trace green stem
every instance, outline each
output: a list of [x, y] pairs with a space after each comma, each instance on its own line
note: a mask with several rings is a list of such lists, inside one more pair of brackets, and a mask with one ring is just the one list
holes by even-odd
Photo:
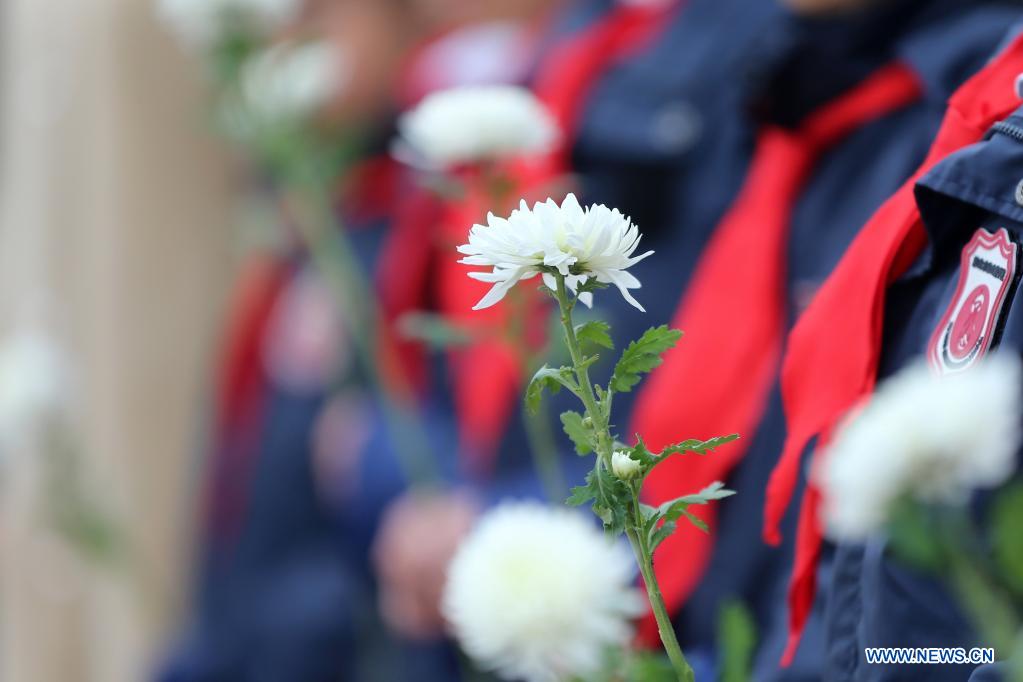
[[347, 239], [343, 226], [339, 225], [322, 183], [312, 180], [305, 186], [304, 201], [294, 202], [299, 214], [295, 221], [297, 230], [315, 267], [345, 314], [360, 364], [374, 392], [380, 396], [389, 431], [396, 439], [396, 456], [406, 478], [410, 485], [433, 485], [439, 480], [437, 461], [430, 447], [430, 439], [418, 416], [413, 394], [409, 386], [392, 387], [382, 378], [378, 357], [379, 340], [375, 334], [381, 322], [375, 297]]
[[583, 361], [583, 355], [577, 339], [572, 319], [573, 302], [569, 298], [563, 275], [556, 274], [557, 287], [556, 294], [559, 304], [561, 320], [565, 333], [566, 341], [578, 383], [581, 391], [580, 396], [588, 413], [599, 433], [607, 430], [607, 425], [603, 423], [592, 384], [588, 374], [588, 370]]
[[1023, 682], [1023, 657], [1019, 652], [1021, 632], [1019, 623], [1009, 598], [988, 574], [984, 567], [971, 558], [979, 555], [977, 548], [967, 546], [961, 538], [971, 537], [973, 531], [965, 517], [954, 520], [941, 530], [941, 536], [951, 538], [949, 542], [944, 543], [943, 552], [956, 593], [984, 640], [995, 648], [997, 654], [1004, 656], [1008, 666], [1009, 678], [1013, 682]]
[[552, 503], [560, 503], [566, 498], [566, 486], [561, 468], [557, 458], [557, 453], [550, 422], [546, 414], [531, 414], [527, 412], [523, 417], [526, 434], [535, 467], [547, 497]]
[[626, 533], [638, 562], [658, 628], [659, 635], [678, 679], [684, 682], [694, 682], [695, 678], [694, 672], [684, 656], [678, 643], [672, 622], [669, 616], [652, 567], [652, 558], [642, 534], [637, 528], [628, 528]]
[[[557, 455], [558, 451], [549, 416], [543, 413], [531, 414], [528, 410], [523, 412], [523, 423], [534, 467], [543, 486], [545, 494], [551, 503], [560, 503], [565, 499], [567, 488]], [[507, 341], [519, 354], [519, 362], [522, 372], [523, 385], [528, 385], [534, 369], [541, 361], [540, 354], [530, 353], [525, 321], [528, 314], [527, 303], [520, 290], [514, 289], [508, 293], [509, 309], [509, 322], [505, 330]]]
[[[680, 647], [653, 569], [652, 555], [643, 531], [642, 514], [635, 485], [631, 485], [632, 495], [629, 522], [626, 533], [643, 577], [651, 607], [657, 623], [661, 640], [679, 682], [694, 682], [695, 676]], [[579, 388], [579, 395], [594, 426], [597, 436], [596, 450], [597, 458], [596, 466], [610, 469], [614, 441], [610, 433], [608, 419], [599, 407], [572, 321], [573, 302], [569, 297], [563, 276], [556, 274], [557, 288], [555, 292], [559, 305], [561, 320]]]

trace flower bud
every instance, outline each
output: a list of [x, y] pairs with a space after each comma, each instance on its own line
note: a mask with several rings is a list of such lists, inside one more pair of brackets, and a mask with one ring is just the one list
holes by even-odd
[[631, 480], [641, 476], [641, 463], [631, 458], [627, 452], [623, 451], [615, 451], [612, 456], [612, 471], [620, 480]]

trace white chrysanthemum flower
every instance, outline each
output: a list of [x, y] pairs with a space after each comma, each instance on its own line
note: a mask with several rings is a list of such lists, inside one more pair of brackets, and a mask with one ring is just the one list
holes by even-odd
[[401, 137], [398, 150], [399, 157], [414, 164], [445, 168], [456, 165], [545, 152], [551, 148], [558, 136], [556, 124], [546, 107], [526, 88], [507, 85], [457, 87], [430, 94], [413, 109], [399, 117], [398, 126]]
[[46, 416], [57, 412], [65, 405], [67, 389], [66, 367], [61, 354], [55, 343], [47, 336], [35, 331], [20, 331], [9, 336], [0, 343], [0, 446], [15, 447], [22, 445], [35, 431]]
[[547, 682], [591, 675], [601, 668], [607, 648], [624, 646], [632, 636], [631, 618], [642, 613], [644, 601], [633, 585], [634, 564], [628, 549], [607, 539], [602, 532], [581, 515], [564, 508], [552, 508], [536, 503], [506, 503], [486, 515], [459, 548], [451, 564], [442, 602], [443, 611], [462, 647], [477, 663], [507, 679]]
[[286, 24], [297, 16], [302, 6], [302, 0], [157, 0], [160, 17], [167, 23], [189, 44], [198, 47], [210, 44], [224, 29], [227, 23], [233, 19], [243, 20], [251, 27], [268, 32]]
[[[599, 282], [615, 285], [630, 304], [646, 312], [628, 290], [642, 287], [640, 281], [625, 270], [653, 253], [653, 250], [633, 257], [641, 238], [638, 228], [619, 211], [599, 204], [583, 209], [573, 194], [569, 194], [560, 206], [550, 199], [529, 210], [525, 202], [506, 219], [488, 213], [488, 225], [474, 225], [469, 234], [469, 243], [458, 247], [459, 252], [466, 255], [459, 263], [493, 267], [492, 272], [471, 272], [469, 277], [495, 285], [473, 309], [485, 308], [498, 303], [517, 282], [543, 273], [545, 284], [553, 290], [557, 282], [551, 271], [555, 270], [565, 276], [567, 288], [574, 293], [580, 285], [593, 276]], [[592, 294], [585, 292], [578, 297], [586, 305], [592, 305]]]
[[258, 53], [246, 62], [242, 69], [241, 80], [242, 100], [247, 113], [261, 123], [271, 123], [306, 118], [322, 106], [342, 87], [347, 76], [347, 66], [339, 53], [328, 43], [282, 44]]
[[825, 496], [825, 522], [830, 534], [840, 539], [861, 539], [884, 525], [893, 503], [905, 494], [924, 502], [954, 504], [965, 502], [973, 489], [996, 487], [1012, 474], [1021, 433], [1021, 370], [1019, 358], [995, 354], [968, 371], [940, 378], [922, 361], [900, 372], [882, 385], [864, 410], [842, 429], [826, 455], [819, 477]]

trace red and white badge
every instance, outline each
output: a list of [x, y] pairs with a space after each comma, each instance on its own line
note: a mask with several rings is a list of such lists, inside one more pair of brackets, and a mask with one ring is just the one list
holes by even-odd
[[1016, 274], [1017, 264], [1017, 246], [1003, 227], [993, 234], [982, 228], [977, 230], [962, 252], [958, 285], [951, 303], [933, 334], [928, 346], [928, 359], [934, 369], [943, 374], [959, 372], [968, 368], [985, 355], [990, 347]]

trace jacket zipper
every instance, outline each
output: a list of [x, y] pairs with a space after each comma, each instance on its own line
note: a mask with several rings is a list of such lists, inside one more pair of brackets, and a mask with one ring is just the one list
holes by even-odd
[[993, 125], [992, 130], [994, 132], [1000, 133], [1011, 137], [1019, 142], [1023, 142], [1023, 127], [1014, 124], [1004, 120], [998, 122]]

